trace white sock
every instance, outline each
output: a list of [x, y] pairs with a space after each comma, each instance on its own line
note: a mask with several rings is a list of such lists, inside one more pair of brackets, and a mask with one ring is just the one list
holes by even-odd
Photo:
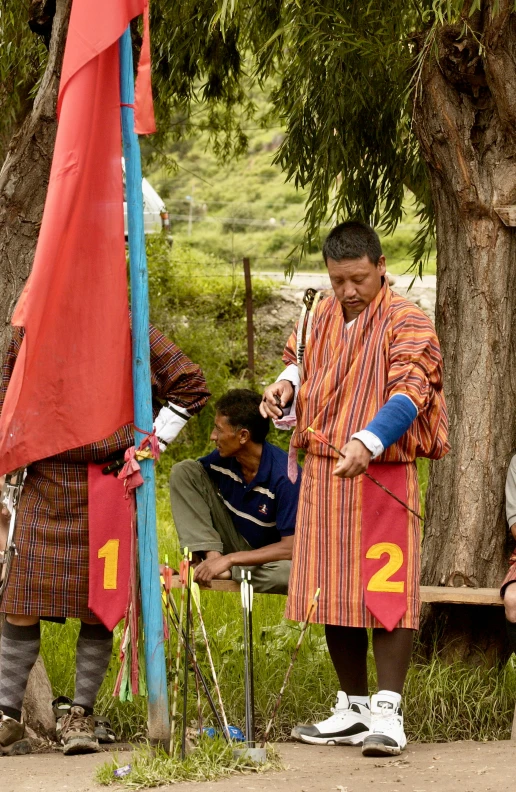
[[350, 704], [356, 703], [370, 708], [370, 696], [359, 696], [350, 694], [348, 697]]
[[393, 691], [387, 690], [380, 690], [377, 695], [380, 696], [383, 692], [383, 694], [387, 694], [391, 697], [394, 697], [397, 705], [399, 706], [401, 703], [401, 694], [398, 693]]

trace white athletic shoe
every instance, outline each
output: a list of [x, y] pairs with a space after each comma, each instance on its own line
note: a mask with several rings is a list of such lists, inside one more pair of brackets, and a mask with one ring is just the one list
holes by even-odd
[[370, 708], [364, 705], [350, 702], [346, 693], [339, 691], [337, 695], [337, 701], [330, 717], [318, 723], [311, 725], [300, 724], [292, 729], [291, 736], [300, 741], [311, 744], [334, 745], [340, 744], [353, 745], [361, 745], [364, 739], [369, 732], [370, 724]]
[[399, 755], [405, 749], [407, 742], [404, 730], [402, 713], [399, 702], [399, 697], [388, 691], [383, 691], [371, 697], [371, 714], [370, 733], [364, 740], [362, 750], [363, 755], [370, 756]]

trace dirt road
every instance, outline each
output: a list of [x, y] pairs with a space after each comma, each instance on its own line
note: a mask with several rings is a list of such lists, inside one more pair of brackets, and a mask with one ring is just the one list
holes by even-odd
[[[486, 743], [464, 742], [448, 744], [411, 745], [398, 759], [365, 759], [357, 748], [304, 746], [297, 744], [282, 744], [280, 750], [285, 769], [278, 772], [237, 776], [217, 782], [179, 784], [160, 788], [162, 792], [275, 792], [378, 792], [504, 792], [514, 787], [513, 761], [516, 745], [513, 741]], [[0, 757], [0, 789], [4, 792], [99, 792], [102, 788], [93, 782], [96, 765], [109, 759], [108, 753], [79, 757], [64, 757], [58, 753], [11, 758]], [[124, 762], [130, 763], [130, 752], [119, 755]], [[126, 789], [118, 784], [115, 789]]]

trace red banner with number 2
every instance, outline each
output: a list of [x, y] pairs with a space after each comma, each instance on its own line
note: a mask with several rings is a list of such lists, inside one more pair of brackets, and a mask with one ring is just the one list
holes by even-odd
[[104, 465], [88, 464], [88, 473], [89, 552], [89, 607], [108, 629], [112, 630], [125, 614], [128, 603], [129, 593], [131, 550], [131, 499], [125, 498], [124, 483], [113, 474], [105, 475], [101, 472]]
[[[393, 630], [407, 610], [407, 567], [409, 511], [365, 476], [362, 482], [362, 567], [365, 604], [373, 616], [389, 631]], [[402, 500], [408, 503], [407, 472], [407, 465], [400, 463], [373, 463], [367, 471]]]

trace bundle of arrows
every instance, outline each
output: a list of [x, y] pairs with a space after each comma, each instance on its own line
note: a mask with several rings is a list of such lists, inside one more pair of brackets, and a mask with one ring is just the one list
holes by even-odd
[[[176, 729], [181, 665], [183, 669], [182, 734], [180, 755], [183, 760], [186, 754], [187, 734], [187, 718], [188, 672], [191, 664], [195, 675], [199, 734], [203, 734], [203, 725], [201, 695], [202, 687], [219, 728], [226, 740], [230, 740], [230, 734], [220, 689], [202, 613], [199, 586], [193, 579], [193, 568], [191, 564], [191, 555], [185, 547], [180, 567], [181, 593], [179, 610], [171, 593], [172, 573], [166, 557], [162, 575], [163, 601], [165, 606], [166, 618], [170, 688], [171, 712], [171, 724], [169, 753], [173, 757], [176, 750], [175, 733]], [[208, 683], [197, 660], [195, 642], [193, 604], [197, 612], [197, 617], [204, 643], [218, 702], [218, 709], [213, 699]], [[175, 656], [172, 645], [172, 627], [177, 631], [177, 643]]]
[[[166, 617], [165, 636], [167, 640], [171, 707], [170, 755], [174, 756], [177, 749], [175, 738], [181, 670], [183, 668], [182, 734], [180, 755], [183, 760], [186, 756], [188, 675], [191, 666], [195, 676], [199, 735], [203, 733], [201, 690], [203, 690], [219, 730], [228, 742], [232, 739], [242, 740], [238, 729], [228, 725], [220, 688], [202, 612], [199, 586], [193, 579], [194, 573], [188, 548], [185, 548], [179, 571], [181, 586], [180, 603], [178, 607], [172, 594], [172, 570], [169, 566], [167, 557], [162, 571], [163, 601]], [[245, 711], [245, 740], [248, 747], [254, 749], [256, 744], [254, 673], [253, 616], [254, 590], [250, 571], [241, 571], [241, 598], [243, 625], [243, 648]], [[308, 630], [311, 618], [317, 606], [320, 590], [318, 589], [309, 605], [305, 619], [301, 626], [300, 634], [271, 715], [261, 742], [261, 749], [266, 745], [302, 643]], [[194, 606], [210, 670], [217, 703], [210, 692], [210, 686], [198, 662], [195, 645], [194, 620], [193, 612]], [[174, 653], [172, 637], [172, 630], [177, 631], [177, 645]]]

